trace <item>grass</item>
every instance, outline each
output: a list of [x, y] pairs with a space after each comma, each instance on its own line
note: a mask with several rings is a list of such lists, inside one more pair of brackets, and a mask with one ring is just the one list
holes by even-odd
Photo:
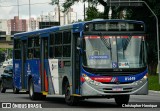
[[160, 91], [159, 77], [158, 73], [157, 75], [150, 75], [148, 76], [149, 84], [149, 90]]

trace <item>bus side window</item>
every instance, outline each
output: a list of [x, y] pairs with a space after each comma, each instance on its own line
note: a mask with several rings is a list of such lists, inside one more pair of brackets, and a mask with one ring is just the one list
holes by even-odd
[[64, 31], [63, 34], [63, 57], [71, 57], [71, 32], [69, 31]]
[[54, 38], [55, 42], [54, 44], [55, 50], [54, 56], [57, 57], [62, 57], [62, 32], [57, 32], [59, 33], [55, 33], [55, 40]]
[[33, 36], [32, 38], [28, 38], [28, 52], [27, 57], [28, 59], [32, 59], [34, 56], [33, 55], [34, 51], [33, 53], [34, 45], [34, 41]]
[[49, 56], [50, 58], [54, 58], [54, 47], [55, 49], [54, 44], [55, 39], [54, 41], [55, 34], [53, 33], [50, 34], [49, 47]]
[[21, 46], [20, 42], [22, 42], [18, 39], [14, 39], [14, 59], [20, 59], [21, 57]]

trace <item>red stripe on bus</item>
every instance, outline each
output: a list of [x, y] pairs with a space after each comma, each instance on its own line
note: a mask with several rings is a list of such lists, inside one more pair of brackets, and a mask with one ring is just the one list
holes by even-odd
[[[112, 77], [90, 77], [91, 79], [96, 81], [99, 82], [111, 82], [112, 81]], [[80, 80], [81, 82], [85, 82], [85, 78], [83, 77], [81, 77]]]
[[111, 82], [112, 78], [113, 77], [91, 77], [91, 79], [96, 81], [99, 82]]
[[112, 38], [112, 36], [105, 36], [103, 37], [107, 39], [108, 38]]
[[85, 39], [95, 39], [100, 38], [100, 36], [86, 36]]
[[128, 38], [128, 36], [121, 36], [121, 38]]
[[44, 81], [45, 87], [45, 91], [48, 92], [48, 79], [46, 73], [46, 69], [44, 72]]
[[140, 36], [131, 36], [134, 38], [143, 38]]
[[80, 79], [81, 82], [84, 82], [85, 80], [82, 76]]

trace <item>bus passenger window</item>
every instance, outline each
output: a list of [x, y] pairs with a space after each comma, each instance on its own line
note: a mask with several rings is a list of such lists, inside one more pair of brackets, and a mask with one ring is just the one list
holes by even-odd
[[32, 59], [33, 57], [33, 49], [28, 49], [28, 59]]
[[62, 44], [62, 33], [60, 32], [58, 33], [56, 33], [55, 36], [55, 44], [60, 45], [58, 44]]
[[70, 31], [67, 31], [63, 32], [63, 57], [71, 57], [71, 32]]
[[55, 35], [54, 37], [55, 34], [53, 32], [51, 35], [50, 33], [50, 37], [49, 46], [50, 44], [49, 53], [49, 57], [52, 58], [54, 57], [54, 39]]
[[62, 46], [56, 46], [55, 49], [55, 57], [62, 57]]
[[70, 57], [71, 55], [71, 45], [67, 45], [63, 46], [63, 57]]

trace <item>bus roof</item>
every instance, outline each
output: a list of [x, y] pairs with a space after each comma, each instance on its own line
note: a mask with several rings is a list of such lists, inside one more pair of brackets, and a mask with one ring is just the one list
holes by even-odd
[[97, 22], [124, 22], [133, 23], [144, 24], [144, 22], [142, 21], [130, 20], [114, 19], [108, 20], [110, 19], [94, 19], [96, 20], [89, 21], [79, 22], [75, 23], [62, 26], [55, 26], [47, 28], [37, 30], [28, 32], [25, 32], [14, 34], [14, 38], [18, 38], [25, 39], [29, 36], [36, 35], [41, 35], [46, 33], [50, 33], [54, 31], [58, 31], [68, 29], [77, 29], [73, 31], [76, 32], [81, 32], [79, 31], [83, 30], [83, 28], [84, 24], [88, 23]]

